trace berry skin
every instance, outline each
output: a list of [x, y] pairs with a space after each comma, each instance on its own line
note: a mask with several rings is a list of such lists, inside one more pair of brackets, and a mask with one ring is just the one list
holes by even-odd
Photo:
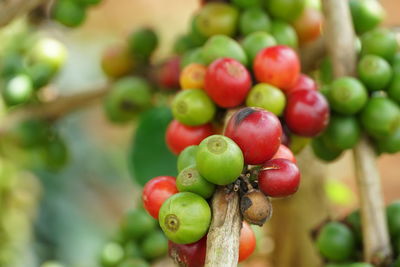
[[297, 48], [298, 46], [298, 38], [297, 34], [295, 30], [290, 24], [283, 21], [277, 20], [276, 20], [271, 23], [271, 33], [274, 37], [279, 45], [284, 45], [288, 46], [292, 48]]
[[149, 260], [153, 260], [159, 258], [167, 254], [168, 248], [168, 241], [164, 234], [159, 230], [157, 230], [147, 235], [141, 243], [141, 253], [145, 259]]
[[205, 124], [211, 121], [215, 115], [216, 109], [215, 105], [203, 90], [198, 89], [182, 90], [176, 96], [172, 103], [172, 112], [175, 118], [182, 123], [189, 126], [196, 126]]
[[392, 76], [392, 70], [390, 64], [384, 59], [378, 56], [372, 55], [367, 55], [362, 58], [358, 64], [358, 75], [360, 79], [364, 84], [370, 91], [376, 91], [385, 89], [388, 85], [391, 80]]
[[254, 86], [250, 91], [247, 97], [246, 102], [247, 107], [259, 107], [271, 112], [278, 116], [282, 115], [283, 112], [286, 105], [286, 98], [283, 92], [279, 89], [273, 86], [266, 84], [261, 83]]
[[247, 65], [248, 61], [247, 56], [245, 52], [241, 46], [233, 39], [227, 36], [223, 35], [215, 35], [207, 40], [205, 44], [202, 49], [202, 53], [201, 57], [207, 65], [220, 58], [230, 58], [234, 59], [238, 61], [244, 65]]
[[121, 229], [123, 230], [124, 240], [134, 240], [138, 241], [153, 232], [154, 232], [157, 226], [157, 221], [152, 218], [146, 211], [141, 209], [137, 209], [129, 212], [124, 218], [121, 224]]
[[207, 137], [214, 134], [213, 128], [211, 124], [206, 124], [198, 126], [187, 126], [183, 124], [176, 120], [173, 120], [169, 125], [166, 132], [166, 143], [168, 147], [173, 153], [177, 155], [183, 151], [186, 147], [200, 144], [201, 141]]
[[362, 35], [361, 40], [362, 47], [361, 54], [362, 56], [370, 54], [379, 56], [385, 58], [389, 62], [391, 62], [397, 51], [398, 47], [396, 36], [391, 30], [382, 28], [377, 28]]
[[281, 142], [282, 128], [279, 119], [272, 113], [259, 108], [243, 108], [235, 113], [229, 120], [225, 130], [225, 135], [233, 140], [240, 147], [243, 152], [245, 163], [253, 165], [261, 164], [272, 158], [277, 151]]
[[169, 176], [159, 176], [154, 178], [147, 182], [143, 189], [142, 196], [143, 205], [146, 210], [153, 218], [158, 219], [159, 211], [163, 203], [170, 197], [178, 192], [176, 185], [176, 178]]
[[326, 140], [325, 140], [324, 136], [319, 136], [319, 137], [312, 139], [311, 144], [312, 149], [315, 155], [320, 159], [327, 162], [330, 162], [335, 160], [341, 156], [343, 151], [333, 147], [332, 146], [331, 144], [327, 144]]
[[193, 63], [188, 65], [184, 68], [183, 69], [180, 74], [180, 84], [182, 89], [203, 89], [205, 76], [207, 69], [204, 65], [196, 63]]
[[350, 6], [350, 10], [352, 15], [353, 24], [355, 29], [357, 33], [361, 34], [371, 30], [378, 26], [383, 20], [385, 16], [385, 11], [379, 2], [371, 0], [350, 0], [349, 2]]
[[281, 143], [278, 150], [272, 158], [273, 159], [277, 159], [279, 158], [286, 159], [294, 163], [296, 163], [296, 159], [292, 151], [286, 146], [282, 144]]
[[169, 249], [169, 254], [176, 264], [180, 266], [193, 267], [203, 267], [205, 262], [206, 254], [206, 248], [207, 236], [204, 236], [203, 238], [196, 242], [189, 244], [177, 244], [169, 241], [168, 245]]
[[158, 73], [157, 79], [158, 83], [161, 87], [161, 88], [170, 89], [178, 89], [179, 87], [180, 64], [180, 58], [178, 57], [174, 57], [164, 62], [164, 63], [161, 67]]
[[265, 1], [268, 13], [272, 16], [276, 18], [281, 19], [285, 21], [291, 22], [297, 19], [302, 13], [305, 7], [306, 1], [302, 0], [267, 0], [269, 1]]
[[316, 244], [321, 254], [327, 259], [333, 261], [343, 261], [348, 260], [352, 256], [355, 251], [355, 240], [354, 235], [349, 228], [345, 225], [341, 223], [337, 222], [330, 222], [323, 227], [319, 233], [316, 242]]
[[266, 32], [262, 31], [258, 31], [250, 34], [245, 37], [241, 43], [241, 44], [243, 48], [246, 53], [250, 63], [253, 63], [254, 60], [259, 51], [260, 51], [265, 48], [277, 45], [277, 43], [274, 37], [270, 34]]
[[258, 177], [259, 186], [260, 190], [268, 196], [275, 197], [286, 197], [291, 195], [297, 192], [299, 186], [300, 180], [300, 173], [298, 168], [296, 164], [286, 159], [273, 159], [263, 164], [263, 165], [259, 174]]
[[161, 227], [168, 239], [177, 244], [188, 244], [196, 242], [206, 235], [211, 221], [211, 210], [209, 205], [205, 199], [193, 193], [187, 192], [182, 192], [172, 196], [164, 202], [160, 210], [159, 217], [159, 222]]
[[179, 154], [177, 161], [177, 166], [178, 172], [180, 172], [184, 169], [188, 167], [196, 164], [195, 158], [198, 150], [198, 146], [196, 145], [192, 145], [187, 147]]
[[265, 48], [258, 53], [254, 61], [253, 67], [256, 78], [259, 82], [267, 83], [275, 86], [283, 90], [286, 90], [293, 86], [297, 80], [300, 73], [300, 62], [296, 52], [292, 49], [286, 46], [279, 45]]
[[388, 153], [390, 154], [394, 154], [398, 152], [400, 152], [400, 127], [398, 127], [397, 130], [387, 137], [376, 140], [379, 151], [380, 152]]
[[82, 24], [84, 21], [86, 17], [86, 9], [74, 0], [58, 0], [52, 8], [52, 16], [55, 20], [64, 25], [68, 27], [76, 27]]
[[365, 105], [368, 99], [368, 94], [367, 90], [362, 83], [358, 80], [354, 78], [350, 77], [342, 77], [337, 79], [332, 83], [328, 92], [328, 97], [331, 108], [335, 111], [341, 114], [346, 115], [351, 115], [355, 114], [361, 110]]
[[357, 143], [361, 136], [361, 128], [355, 116], [348, 116], [332, 115], [330, 119], [329, 125], [325, 131], [323, 135], [325, 142], [331, 145], [336, 150], [341, 150], [350, 149], [354, 147]]
[[201, 9], [196, 20], [196, 26], [200, 33], [206, 37], [210, 37], [218, 34], [230, 36], [234, 35], [236, 31], [239, 14], [238, 10], [232, 6], [228, 4], [224, 3], [208, 3]]
[[308, 76], [304, 74], [300, 74], [296, 82], [292, 87], [285, 91], [286, 94], [288, 95], [293, 92], [300, 90], [312, 90], [317, 91], [318, 89], [317, 83], [311, 78]]
[[303, 44], [311, 42], [315, 40], [320, 36], [322, 32], [323, 17], [322, 12], [314, 8], [307, 7], [300, 16], [293, 24], [298, 36], [301, 43]]
[[190, 192], [195, 193], [206, 199], [211, 197], [215, 190], [215, 185], [209, 182], [201, 176], [195, 166], [189, 166], [181, 171], [178, 176], [176, 181], [178, 190], [181, 192]]
[[208, 67], [205, 78], [205, 84], [204, 89], [214, 102], [219, 106], [226, 108], [231, 108], [239, 105], [243, 103], [247, 94], [251, 87], [251, 78], [249, 73], [245, 67], [239, 62], [233, 59], [227, 58], [223, 58], [215, 61]]
[[241, 262], [247, 259], [254, 251], [256, 247], [256, 238], [254, 233], [250, 225], [244, 221], [243, 222], [242, 228], [240, 232], [239, 245], [239, 257], [238, 261]]
[[102, 56], [101, 62], [101, 66], [104, 73], [109, 77], [114, 78], [118, 78], [128, 74], [134, 70], [134, 61], [128, 49], [125, 45], [120, 44], [116, 45], [110, 47], [105, 50]]
[[143, 62], [148, 61], [152, 54], [158, 46], [158, 38], [156, 34], [153, 29], [147, 28], [142, 28], [132, 33], [128, 38], [128, 45], [130, 50], [134, 56], [138, 61]]
[[245, 10], [241, 13], [239, 21], [239, 28], [242, 35], [245, 36], [250, 34], [254, 32], [261, 31], [269, 32], [270, 28], [270, 19], [268, 15], [262, 8], [257, 7], [253, 7]]
[[207, 180], [212, 183], [219, 185], [226, 185], [232, 183], [238, 178], [242, 171], [244, 166], [243, 154], [238, 145], [229, 138], [221, 135], [212, 135], [203, 140], [199, 145], [199, 149], [196, 155], [196, 166], [200, 174]]
[[389, 99], [385, 97], [371, 97], [365, 107], [361, 112], [360, 119], [361, 117], [361, 123], [367, 133], [372, 136], [376, 138], [386, 138], [395, 132], [400, 126], [400, 109], [396, 103]]
[[306, 137], [313, 137], [318, 135], [325, 129], [329, 122], [329, 106], [326, 100], [319, 92], [311, 90], [299, 90], [290, 94], [284, 115], [285, 121], [289, 129], [295, 134]]

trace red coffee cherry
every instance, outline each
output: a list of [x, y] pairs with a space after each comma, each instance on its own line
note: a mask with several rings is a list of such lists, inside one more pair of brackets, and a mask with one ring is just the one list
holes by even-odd
[[300, 90], [313, 90], [317, 91], [318, 89], [318, 87], [316, 83], [313, 79], [308, 76], [304, 74], [300, 74], [295, 84], [284, 92], [288, 95], [293, 92]]
[[195, 243], [187, 244], [177, 244], [170, 241], [168, 243], [168, 249], [170, 257], [174, 260], [176, 264], [180, 266], [193, 267], [203, 267], [205, 263], [206, 251], [206, 247], [207, 235]]

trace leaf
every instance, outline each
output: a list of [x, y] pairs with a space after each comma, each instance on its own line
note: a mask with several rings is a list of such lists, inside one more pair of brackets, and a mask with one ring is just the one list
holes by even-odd
[[177, 157], [170, 152], [165, 143], [165, 134], [168, 124], [172, 119], [172, 115], [170, 109], [165, 107], [158, 107], [147, 111], [141, 115], [136, 133], [131, 146], [128, 157], [128, 163], [129, 169], [134, 181], [143, 186], [145, 183], [154, 177], [163, 175], [176, 176], [177, 173], [176, 164]]

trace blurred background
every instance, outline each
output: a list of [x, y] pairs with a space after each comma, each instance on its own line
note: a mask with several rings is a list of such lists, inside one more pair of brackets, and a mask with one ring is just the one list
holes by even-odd
[[[66, 116], [57, 122], [57, 127], [70, 148], [70, 161], [67, 167], [57, 173], [39, 171], [32, 173], [17, 171], [18, 176], [23, 178], [10, 181], [11, 186], [17, 187], [18, 191], [14, 205], [23, 207], [20, 212], [14, 211], [7, 218], [7, 230], [13, 232], [16, 237], [9, 251], [3, 251], [1, 257], [14, 257], [16, 261], [13, 266], [35, 267], [47, 260], [56, 260], [68, 266], [79, 267], [97, 267], [99, 251], [115, 232], [124, 213], [139, 205], [140, 188], [131, 177], [128, 166], [128, 156], [136, 124], [132, 123], [125, 126], [117, 126], [107, 121], [100, 104]], [[170, 54], [173, 41], [178, 35], [185, 32], [191, 16], [199, 6], [198, 0], [104, 0], [101, 4], [92, 8], [83, 26], [72, 30], [51, 24], [45, 25], [43, 31], [67, 44], [69, 57], [66, 65], [56, 80], [56, 85], [60, 95], [68, 95], [76, 92], [101, 86], [106, 80], [99, 63], [102, 52], [107, 45], [123, 40], [134, 30], [144, 26], [151, 26], [158, 32], [161, 41], [154, 60], [161, 60]], [[328, 182], [326, 187], [331, 207], [331, 217], [340, 218], [358, 206], [353, 165], [351, 154], [347, 154], [338, 161], [328, 166]], [[384, 155], [379, 160], [385, 200], [388, 203], [400, 197], [400, 174], [399, 169], [400, 155]], [[381, 0], [388, 14], [384, 25], [391, 26], [400, 26], [400, 2], [396, 0]], [[260, 259], [273, 251], [274, 245], [272, 239], [264, 239], [259, 248], [259, 253], [253, 256], [244, 266], [266, 266]]]

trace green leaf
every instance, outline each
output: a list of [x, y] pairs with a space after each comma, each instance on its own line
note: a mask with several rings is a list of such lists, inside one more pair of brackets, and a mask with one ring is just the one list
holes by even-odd
[[170, 152], [165, 143], [165, 134], [168, 124], [172, 119], [172, 115], [170, 109], [165, 107], [158, 107], [147, 111], [140, 116], [138, 127], [129, 152], [128, 161], [129, 169], [134, 181], [143, 186], [145, 183], [154, 177], [164, 175], [175, 176], [177, 175], [176, 164], [177, 157]]

